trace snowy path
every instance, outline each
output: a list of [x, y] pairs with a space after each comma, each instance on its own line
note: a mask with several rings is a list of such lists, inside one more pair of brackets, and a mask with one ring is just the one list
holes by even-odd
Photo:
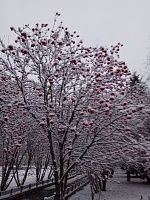
[[[119, 172], [114, 174], [114, 177], [108, 180], [107, 185], [107, 191], [103, 192], [101, 192], [101, 195], [99, 199], [97, 195], [97, 197], [96, 200], [150, 200], [150, 184], [147, 183], [146, 180], [143, 180], [139, 178], [134, 178], [136, 177], [131, 178], [131, 182], [127, 182], [126, 179], [126, 174], [123, 173], [125, 172], [120, 171]], [[91, 200], [90, 189], [89, 185], [87, 185], [84, 189], [72, 196], [69, 200]]]

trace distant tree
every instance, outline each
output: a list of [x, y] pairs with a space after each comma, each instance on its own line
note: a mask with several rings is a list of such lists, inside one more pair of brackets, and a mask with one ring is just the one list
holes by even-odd
[[137, 76], [136, 72], [134, 72], [131, 77], [131, 86], [135, 86], [136, 84], [141, 82], [141, 79], [139, 77], [139, 73]]
[[[127, 97], [129, 102], [129, 98], [132, 103], [132, 104], [136, 105], [133, 111], [132, 118], [129, 117], [129, 121], [128, 125], [130, 128], [131, 134], [133, 135], [133, 139], [132, 139], [128, 149], [124, 154], [124, 162], [126, 159], [126, 164], [125, 164], [128, 170], [131, 170], [131, 168], [138, 173], [142, 172], [148, 168], [149, 168], [149, 150], [150, 146], [149, 129], [150, 109], [150, 95], [149, 90], [146, 84], [138, 77], [140, 76], [135, 74], [137, 73], [134, 73], [131, 79], [131, 87], [129, 87], [129, 91]], [[135, 111], [138, 110], [138, 112]], [[131, 151], [132, 153], [129, 152]]]
[[149, 49], [148, 53], [145, 64], [145, 76], [146, 82], [149, 88], [150, 88], [150, 51]]

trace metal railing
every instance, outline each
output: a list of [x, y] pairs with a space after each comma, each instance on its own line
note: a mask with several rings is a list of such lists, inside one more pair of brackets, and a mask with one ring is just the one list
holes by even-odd
[[27, 191], [32, 190], [30, 189], [35, 189], [35, 188], [44, 186], [45, 185], [49, 185], [51, 182], [52, 186], [54, 184], [54, 180], [52, 179], [48, 179], [50, 180], [47, 180], [39, 182], [26, 185], [22, 185], [18, 187], [10, 189], [11, 190], [1, 191], [0, 192], [0, 200], [1, 198], [2, 197], [7, 196], [11, 196], [17, 194]]
[[[44, 186], [49, 185], [49, 184], [54, 185], [54, 179], [52, 178], [53, 179], [44, 180], [39, 182], [33, 183], [26, 185], [22, 185], [18, 187], [3, 191], [0, 191], [0, 199], [2, 199], [2, 197], [8, 196], [12, 196], [20, 193], [29, 191], [38, 187], [40, 187]], [[70, 179], [78, 174], [75, 173], [77, 172], [71, 172], [69, 175], [69, 179]]]
[[[86, 177], [83, 177], [77, 180], [72, 183], [67, 187], [66, 192], [65, 199], [67, 199], [77, 192], [77, 191], [81, 190], [84, 186], [88, 184], [89, 182], [88, 176], [84, 176]], [[55, 200], [55, 195], [48, 197], [44, 197], [44, 200]]]
[[82, 177], [82, 178], [75, 181], [67, 187], [66, 193], [65, 198], [66, 196], [66, 199], [74, 194], [79, 190], [83, 188], [83, 187], [89, 183], [89, 179], [88, 176], [84, 176], [86, 177]]

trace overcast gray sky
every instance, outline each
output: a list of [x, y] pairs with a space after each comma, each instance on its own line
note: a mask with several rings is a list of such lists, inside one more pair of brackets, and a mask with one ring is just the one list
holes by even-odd
[[55, 13], [55, 12], [59, 12], [61, 14], [60, 21], [63, 21], [64, 26], [68, 27], [71, 31], [75, 31], [79, 34], [81, 39], [83, 39], [85, 45], [91, 46], [100, 45], [105, 45], [109, 47], [118, 43], [119, 42], [124, 45], [121, 50], [120, 55], [122, 60], [126, 61], [131, 71], [136, 71], [143, 75], [145, 70], [145, 62], [149, 51], [148, 49], [150, 46], [150, 0], [0, 0], [0, 37], [5, 38], [4, 40], [6, 44], [13, 42], [14, 37], [13, 33], [9, 29], [10, 26], [21, 27], [25, 24], [29, 24], [33, 26], [37, 23], [48, 23], [51, 27]]

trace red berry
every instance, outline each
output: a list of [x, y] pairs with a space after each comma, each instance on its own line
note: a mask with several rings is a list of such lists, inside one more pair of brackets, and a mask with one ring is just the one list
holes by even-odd
[[11, 45], [9, 45], [8, 48], [9, 50], [13, 50], [13, 46]]
[[56, 58], [59, 60], [61, 60], [61, 57]]
[[34, 47], [35, 45], [36, 44], [31, 44], [31, 47]]

